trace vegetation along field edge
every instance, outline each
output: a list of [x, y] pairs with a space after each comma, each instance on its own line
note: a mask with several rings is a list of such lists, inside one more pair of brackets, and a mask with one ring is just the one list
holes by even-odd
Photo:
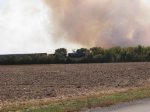
[[36, 104], [31, 104], [33, 105], [28, 104], [19, 106], [6, 107], [1, 109], [2, 112], [13, 112], [17, 111], [22, 112], [70, 112], [83, 110], [88, 108], [99, 107], [106, 107], [115, 104], [125, 102], [127, 102], [139, 99], [146, 98], [150, 97], [150, 89], [149, 87], [145, 87], [143, 88], [129, 89], [125, 91], [121, 91], [108, 94], [102, 94], [91, 96], [83, 97], [85, 98], [70, 99], [54, 102], [40, 102]]
[[120, 62], [149, 62], [150, 60], [150, 46], [145, 47], [140, 45], [139, 45], [135, 47], [122, 47], [118, 46], [107, 49], [106, 49], [99, 47], [93, 47], [89, 49], [85, 48], [81, 48], [73, 51], [73, 53], [68, 53], [67, 55], [67, 49], [63, 48], [56, 49], [54, 54], [41, 53], [29, 54], [18, 54], [4, 55], [0, 55], [0, 64], [6, 65], [9, 64], [45, 64], [62, 63], [60, 64], [69, 63], [101, 63]]

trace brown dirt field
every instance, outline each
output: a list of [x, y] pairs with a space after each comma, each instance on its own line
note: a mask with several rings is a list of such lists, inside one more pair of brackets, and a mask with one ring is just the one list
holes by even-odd
[[24, 103], [30, 101], [35, 101], [44, 99], [48, 99], [52, 100], [68, 98], [81, 97], [83, 96], [96, 94], [121, 90], [128, 88], [141, 87], [150, 86], [150, 63], [107, 63], [103, 64], [63, 64], [55, 65], [57, 64], [39, 65], [14, 65], [4, 66], [0, 65], [0, 108], [10, 105], [14, 105]]

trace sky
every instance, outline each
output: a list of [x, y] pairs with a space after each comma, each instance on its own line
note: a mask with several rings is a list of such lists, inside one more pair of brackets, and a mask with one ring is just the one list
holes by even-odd
[[86, 1], [78, 0], [0, 0], [0, 54], [8, 54], [31, 53], [54, 53], [55, 49], [60, 48], [66, 48], [70, 53], [74, 49], [84, 47], [88, 48], [96, 46], [107, 48], [115, 46], [134, 46], [139, 45], [148, 46], [150, 43], [149, 33], [150, 25], [150, 1], [146, 0], [90, 0], [84, 0]]

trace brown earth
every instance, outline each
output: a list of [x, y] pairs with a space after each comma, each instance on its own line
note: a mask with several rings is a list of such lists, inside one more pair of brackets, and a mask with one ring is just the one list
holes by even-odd
[[128, 88], [141, 87], [150, 86], [150, 63], [111, 63], [107, 64], [63, 64], [55, 65], [57, 64], [41, 65], [18, 65], [0, 66], [0, 108], [5, 106], [19, 104], [30, 101], [35, 101], [43, 99], [48, 99], [53, 100], [67, 98], [81, 97], [83, 96], [102, 93], [124, 89]]

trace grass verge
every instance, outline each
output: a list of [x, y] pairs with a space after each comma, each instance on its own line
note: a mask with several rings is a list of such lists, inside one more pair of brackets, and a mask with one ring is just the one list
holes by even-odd
[[[50, 104], [44, 105], [45, 106], [41, 105], [35, 106], [34, 110], [33, 108], [28, 109], [30, 108], [27, 107], [22, 107], [11, 109], [12, 111], [9, 112], [14, 112], [18, 109], [22, 112], [71, 112], [76, 110], [77, 111], [82, 110], [83, 108], [100, 107], [106, 107], [115, 104], [123, 102], [126, 102], [135, 100], [139, 99], [146, 98], [150, 97], [150, 88], [141, 88], [139, 89], [130, 89], [126, 91], [121, 92], [117, 92], [110, 94], [103, 94], [94, 96], [90, 96], [85, 98], [75, 99], [69, 100], [58, 102], [54, 102]], [[2, 112], [8, 112], [9, 108], [3, 108]]]

